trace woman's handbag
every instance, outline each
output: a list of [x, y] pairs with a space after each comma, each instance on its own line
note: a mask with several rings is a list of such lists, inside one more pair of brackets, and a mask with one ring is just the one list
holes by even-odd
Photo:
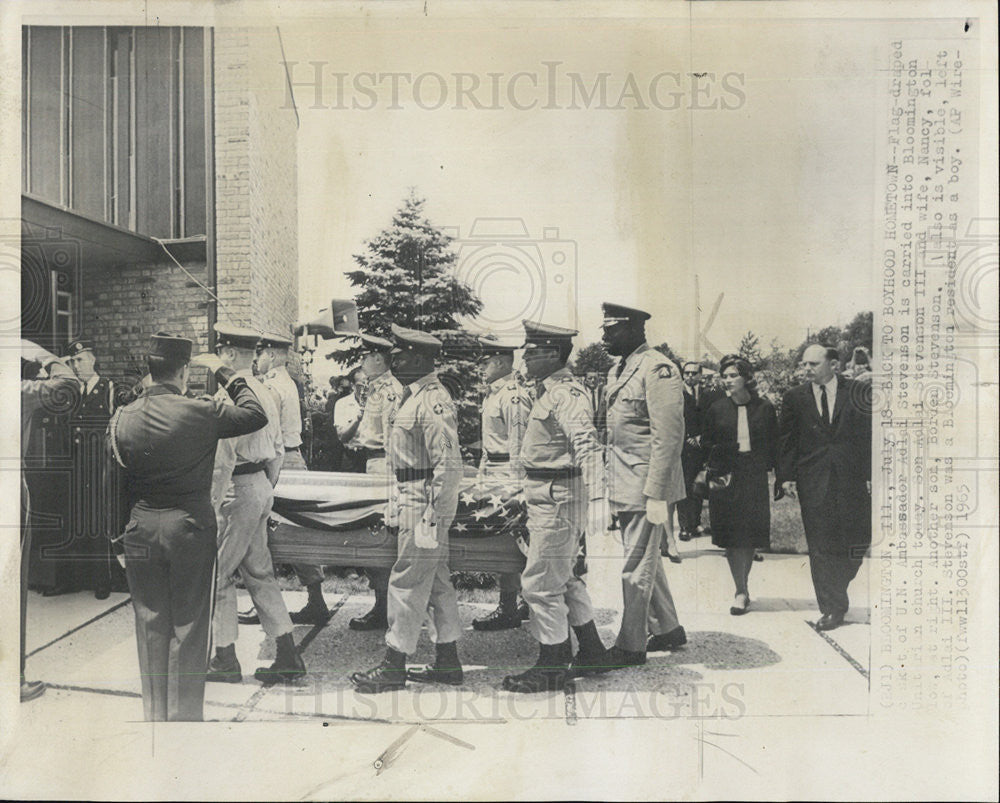
[[711, 467], [712, 457], [716, 453], [713, 447], [713, 452], [704, 468], [698, 473], [692, 483], [692, 495], [697, 496], [703, 499], [720, 498], [725, 498], [729, 496], [732, 490], [732, 472], [723, 472], [716, 468]]

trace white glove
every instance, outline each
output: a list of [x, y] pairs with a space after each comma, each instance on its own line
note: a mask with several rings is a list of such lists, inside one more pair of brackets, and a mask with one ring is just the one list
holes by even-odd
[[610, 515], [606, 499], [602, 498], [595, 500], [591, 500], [588, 505], [587, 514], [586, 533], [590, 536], [597, 536], [606, 534], [608, 526], [610, 522]]
[[434, 549], [438, 547], [437, 529], [437, 525], [434, 519], [434, 512], [432, 504], [428, 506], [423, 515], [416, 524], [414, 531], [414, 540], [417, 547], [423, 549]]
[[210, 372], [214, 373], [225, 366], [221, 359], [215, 353], [207, 352], [194, 356], [190, 362], [190, 366], [198, 366], [207, 368]]
[[666, 523], [669, 517], [669, 507], [666, 501], [654, 499], [647, 497], [646, 502], [646, 517], [649, 522], [654, 525], [660, 525]]

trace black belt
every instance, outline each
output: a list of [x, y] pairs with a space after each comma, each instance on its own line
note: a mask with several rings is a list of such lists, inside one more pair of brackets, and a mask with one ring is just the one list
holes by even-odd
[[266, 464], [263, 462], [249, 463], [245, 463], [236, 465], [233, 470], [232, 475], [236, 476], [252, 474], [257, 472], [264, 471]]
[[403, 482], [423, 480], [433, 477], [433, 468], [405, 468], [403, 469], [395, 469], [396, 480], [401, 483]]
[[487, 459], [489, 462], [500, 463], [510, 462], [510, 455], [507, 453], [496, 453], [487, 451]]
[[300, 446], [295, 446], [297, 447], [285, 447], [284, 450], [286, 453], [299, 451]]
[[527, 478], [533, 480], [540, 480], [569, 479], [577, 477], [581, 475], [581, 469], [575, 466], [564, 468], [526, 468], [525, 473]]
[[386, 453], [384, 449], [368, 449], [367, 452], [367, 457], [371, 459], [386, 458]]

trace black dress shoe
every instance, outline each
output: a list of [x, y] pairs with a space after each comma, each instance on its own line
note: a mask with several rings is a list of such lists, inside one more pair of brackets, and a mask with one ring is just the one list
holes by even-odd
[[110, 585], [100, 585], [95, 591], [94, 595], [97, 600], [104, 600], [109, 598], [111, 591]]
[[569, 677], [580, 677], [588, 675], [605, 673], [614, 668], [609, 650], [604, 650], [584, 653], [581, 649], [570, 663], [568, 673]]
[[651, 636], [647, 643], [647, 652], [653, 652], [670, 651], [679, 648], [687, 643], [686, 633], [683, 626], [677, 626], [669, 632]]
[[692, 540], [692, 535], [689, 531], [685, 530], [681, 530], [679, 534], [679, 539], [684, 542], [688, 542]]
[[50, 597], [74, 593], [77, 589], [69, 585], [63, 584], [53, 586], [46, 589], [42, 592], [43, 597]]
[[473, 620], [472, 625], [474, 630], [481, 631], [497, 631], [501, 630], [519, 628], [522, 621], [517, 608], [513, 609], [505, 609], [499, 606], [495, 610], [483, 618]]
[[816, 629], [820, 631], [825, 631], [832, 630], [840, 626], [844, 623], [844, 614], [823, 614], [816, 624]]
[[504, 677], [502, 684], [502, 690], [518, 693], [537, 693], [562, 690], [569, 678], [567, 669], [563, 667], [555, 667], [543, 668], [536, 666], [518, 675]]
[[373, 608], [363, 616], [357, 616], [346, 624], [353, 630], [387, 630], [389, 627], [389, 620], [384, 611], [377, 608]]
[[517, 609], [517, 613], [522, 622], [527, 621], [530, 617], [530, 607], [526, 602], [522, 600], [518, 605]]
[[316, 625], [324, 625], [329, 621], [331, 614], [328, 608], [324, 604], [322, 607], [307, 603], [301, 610], [290, 613], [290, 618], [293, 624], [299, 625], [303, 624]]
[[615, 645], [608, 650], [606, 660], [608, 667], [612, 670], [641, 666], [646, 664], [646, 651], [641, 652], [625, 650]]
[[22, 680], [20, 687], [20, 702], [23, 703], [33, 700], [41, 696], [46, 691], [46, 684], [42, 681], [26, 681]]
[[438, 683], [456, 686], [462, 685], [464, 679], [462, 666], [455, 667], [439, 668], [434, 665], [428, 665], [421, 668], [408, 670], [406, 674], [406, 679], [413, 682], [424, 683]]

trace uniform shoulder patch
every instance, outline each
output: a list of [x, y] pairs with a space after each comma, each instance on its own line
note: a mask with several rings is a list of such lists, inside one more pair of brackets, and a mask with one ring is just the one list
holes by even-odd
[[675, 374], [674, 369], [668, 364], [666, 363], [655, 366], [654, 371], [659, 378], [672, 378]]

